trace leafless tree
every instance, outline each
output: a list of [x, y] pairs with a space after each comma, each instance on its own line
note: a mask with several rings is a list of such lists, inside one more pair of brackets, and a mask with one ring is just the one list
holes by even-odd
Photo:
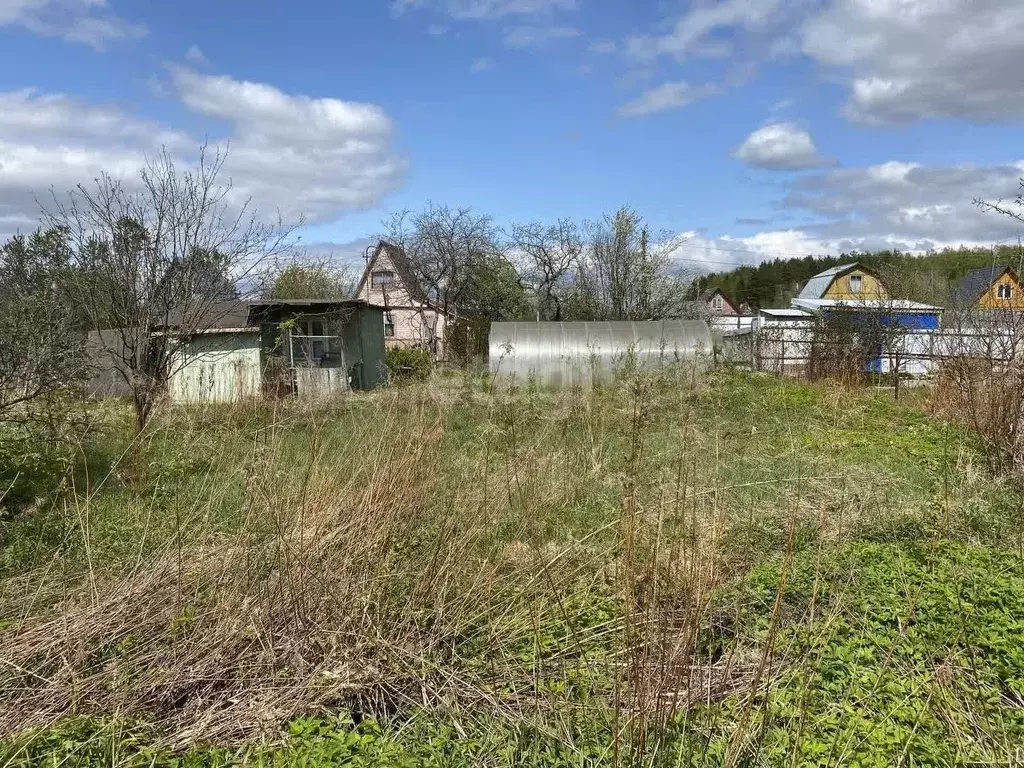
[[936, 399], [939, 406], [948, 410], [949, 415], [968, 424], [979, 435], [989, 467], [993, 472], [1006, 472], [1020, 477], [1024, 470], [1024, 297], [1020, 296], [1014, 281], [1006, 281], [1009, 295], [1001, 294], [999, 284], [993, 285], [992, 279], [1007, 270], [1006, 261], [993, 249], [991, 267], [980, 281], [952, 294], [943, 314], [943, 327], [936, 344], [936, 356], [940, 362]]
[[265, 224], [245, 201], [234, 201], [230, 182], [219, 181], [227, 154], [201, 146], [196, 167], [181, 171], [167, 151], [146, 163], [135, 180], [127, 183], [104, 173], [90, 185], [79, 185], [64, 196], [54, 195], [52, 209], [45, 213], [47, 221], [69, 233], [79, 277], [70, 287], [73, 299], [93, 330], [108, 329], [100, 338], [100, 344], [130, 388], [138, 428], [143, 428], [181, 358], [175, 351], [180, 343], [212, 327], [227, 309], [225, 300], [233, 298], [267, 259], [274, 257], [287, 247], [291, 229], [280, 222]]
[[430, 203], [421, 213], [405, 211], [392, 216], [385, 224], [387, 238], [405, 252], [430, 301], [449, 317], [456, 318], [461, 304], [469, 299], [479, 270], [486, 267], [491, 260], [505, 261], [500, 234], [491, 217], [476, 213], [469, 207], [458, 208]]
[[997, 213], [1008, 217], [1021, 223], [1024, 223], [1024, 180], [1021, 180], [1020, 186], [1020, 190], [1016, 198], [1010, 203], [1006, 203], [1001, 199], [994, 202], [976, 198], [973, 200], [974, 204], [984, 211]]
[[508, 235], [509, 251], [515, 255], [520, 274], [526, 283], [532, 286], [535, 293], [538, 317], [543, 320], [562, 320], [565, 295], [571, 288], [568, 279], [573, 269], [577, 267], [584, 248], [584, 238], [577, 224], [569, 219], [561, 219], [550, 225], [536, 222], [513, 224]]
[[671, 253], [679, 243], [679, 238], [665, 234], [653, 240], [639, 213], [625, 206], [613, 215], [587, 225], [587, 242], [572, 279], [571, 314], [582, 319], [619, 320], [647, 320], [687, 316], [691, 306], [687, 298], [692, 280], [671, 261]]

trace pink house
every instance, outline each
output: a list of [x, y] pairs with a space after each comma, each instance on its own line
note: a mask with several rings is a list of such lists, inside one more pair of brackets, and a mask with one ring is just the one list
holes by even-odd
[[388, 348], [397, 346], [416, 347], [428, 350], [435, 359], [443, 358], [446, 320], [444, 312], [431, 302], [405, 252], [400, 247], [381, 240], [368, 261], [355, 293], [355, 298], [385, 308], [385, 343]]
[[732, 316], [736, 316], [744, 314], [743, 309], [734, 302], [731, 297], [719, 288], [715, 287], [708, 289], [701, 294], [700, 300], [706, 306], [706, 310], [711, 317]]

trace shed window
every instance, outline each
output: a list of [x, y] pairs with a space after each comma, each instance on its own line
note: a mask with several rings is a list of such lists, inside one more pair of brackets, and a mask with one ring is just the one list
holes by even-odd
[[395, 275], [394, 272], [387, 270], [377, 270], [371, 273], [371, 285], [374, 287], [390, 287], [394, 282]]
[[324, 323], [322, 319], [305, 319], [297, 321], [296, 326], [297, 332], [304, 336], [322, 337], [326, 335], [324, 327]]
[[855, 274], [850, 276], [850, 289], [851, 293], [861, 293], [863, 289], [863, 275]]
[[997, 286], [997, 295], [999, 299], [1013, 299], [1013, 286], [1009, 283], [1002, 283]]
[[384, 337], [391, 338], [395, 336], [395, 327], [393, 317], [391, 312], [385, 312], [384, 317]]

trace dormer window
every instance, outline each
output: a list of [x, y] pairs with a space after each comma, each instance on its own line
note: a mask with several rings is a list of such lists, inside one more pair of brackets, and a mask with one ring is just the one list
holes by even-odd
[[1008, 300], [1013, 298], [1013, 287], [1011, 283], [1002, 283], [997, 286], [997, 295], [999, 299]]
[[858, 274], [850, 275], [850, 293], [858, 294], [863, 291], [863, 276]]
[[374, 270], [371, 275], [371, 286], [377, 288], [386, 288], [391, 286], [394, 282], [395, 276], [394, 272], [387, 270]]

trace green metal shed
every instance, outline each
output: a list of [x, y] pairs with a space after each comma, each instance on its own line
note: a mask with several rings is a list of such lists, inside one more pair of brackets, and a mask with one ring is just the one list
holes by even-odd
[[329, 394], [350, 389], [369, 390], [387, 382], [384, 336], [384, 308], [356, 300], [272, 300], [250, 304], [249, 324], [260, 328], [262, 367], [266, 377], [281, 383], [293, 393], [301, 395]]

